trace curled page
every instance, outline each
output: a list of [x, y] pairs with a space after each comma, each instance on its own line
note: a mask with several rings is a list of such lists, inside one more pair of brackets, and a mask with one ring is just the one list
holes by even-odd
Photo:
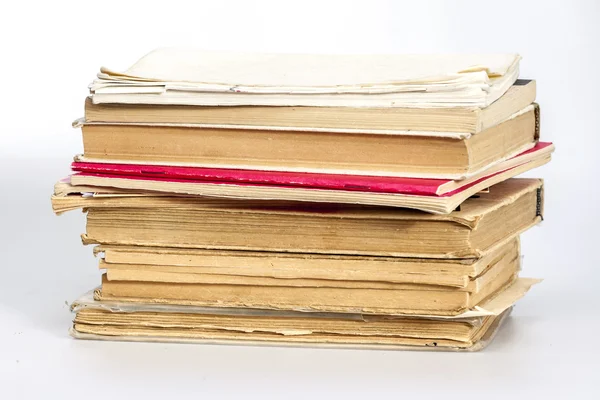
[[452, 107], [461, 106], [486, 107], [505, 93], [518, 77], [519, 56], [515, 54], [462, 55], [331, 55], [227, 53], [175, 48], [162, 48], [149, 53], [124, 72], [119, 72], [103, 67], [90, 87], [93, 103], [169, 104], [214, 106], [221, 105], [315, 106], [344, 107]]
[[[71, 310], [75, 313], [86, 308], [101, 309], [113, 312], [127, 312], [186, 313], [226, 315], [244, 315], [282, 317], [333, 318], [363, 320], [365, 315], [357, 313], [335, 313], [313, 312], [268, 310], [243, 308], [211, 307], [205, 307], [186, 305], [177, 305], [141, 302], [133, 301], [129, 302], [111, 301], [104, 300], [99, 301], [94, 298], [95, 291], [93, 290], [83, 295], [71, 304]], [[529, 291], [532, 286], [540, 282], [540, 279], [530, 278], [518, 278], [511, 285], [491, 299], [473, 309], [454, 316], [432, 315], [397, 314], [396, 316], [421, 317], [435, 319], [467, 319], [479, 317], [499, 315], [512, 306]]]

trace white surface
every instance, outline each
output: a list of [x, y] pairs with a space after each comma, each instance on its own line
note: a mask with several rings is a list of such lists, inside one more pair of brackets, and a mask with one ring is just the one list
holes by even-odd
[[[546, 398], [599, 398], [598, 375], [599, 272], [597, 187], [578, 187], [591, 179], [597, 183], [600, 105], [597, 98], [599, 57], [598, 49], [600, 5], [595, 1], [531, 2], [367, 2], [363, 5], [299, 2], [286, 5], [248, 2], [241, 7], [213, 0], [204, 6], [148, 1], [140, 8], [110, 1], [62, 3], [9, 2], [3, 9], [0, 112], [2, 116], [0, 155], [1, 168], [0, 289], [0, 398], [114, 399], [131, 397], [149, 400], [181, 397], [232, 398], [388, 397], [427, 398], [481, 396], [491, 399]], [[124, 68], [150, 49], [165, 45], [182, 45], [218, 49], [303, 52], [518, 52], [523, 56], [521, 76], [538, 79], [538, 97], [542, 110], [542, 137], [558, 144], [553, 162], [532, 174], [546, 177], [546, 222], [523, 235], [524, 275], [547, 278], [519, 303], [512, 317], [491, 346], [481, 353], [467, 354], [113, 343], [76, 341], [66, 336], [71, 319], [66, 303], [99, 282], [91, 249], [81, 246], [78, 236], [84, 230], [84, 216], [76, 212], [54, 218], [48, 201], [54, 181], [67, 173], [72, 155], [81, 151], [80, 134], [69, 127], [72, 120], [82, 115], [86, 87], [101, 63]], [[58, 101], [47, 103], [35, 99], [36, 85], [44, 81], [57, 91]], [[40, 75], [42, 70], [56, 78], [50, 82]], [[140, 10], [145, 18], [131, 17]], [[573, 194], [579, 203], [570, 203]]]

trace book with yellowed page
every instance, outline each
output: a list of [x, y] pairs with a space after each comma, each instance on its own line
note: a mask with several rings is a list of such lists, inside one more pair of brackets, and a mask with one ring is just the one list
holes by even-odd
[[186, 166], [221, 168], [378, 176], [454, 179], [465, 179], [478, 174], [534, 146], [539, 137], [539, 110], [536, 104], [527, 104], [495, 125], [475, 134], [468, 133], [457, 135], [417, 133], [414, 129], [406, 133], [324, 132], [295, 131], [284, 129], [275, 130], [218, 128], [177, 124], [158, 125], [152, 124], [101, 122], [83, 122], [76, 124], [82, 128], [84, 153], [79, 160], [85, 162]]
[[262, 201], [242, 201], [196, 197], [148, 196], [94, 196], [78, 195], [52, 196], [55, 211], [63, 211], [80, 207], [87, 210], [86, 233], [83, 237], [84, 243], [234, 250], [278, 251], [285, 252], [437, 258], [478, 258], [486, 252], [511, 240], [530, 227], [541, 221], [543, 212], [543, 198], [542, 181], [537, 179], [511, 179], [493, 186], [490, 191], [466, 200], [459, 210], [446, 215], [437, 215], [404, 209], [328, 204], [308, 204]]
[[137, 266], [126, 269], [107, 263], [101, 263], [100, 267], [107, 270], [103, 277], [100, 298], [104, 300], [140, 301], [190, 305], [232, 307], [247, 307], [265, 309], [329, 312], [357, 312], [375, 314], [420, 314], [455, 315], [477, 306], [483, 301], [512, 284], [516, 279], [520, 266], [518, 254], [508, 253], [478, 276], [473, 278], [465, 287], [455, 287], [409, 283], [325, 279], [254, 277], [234, 275], [195, 273], [157, 271], [152, 267]]
[[440, 259], [392, 257], [346, 256], [340, 255], [275, 252], [239, 251], [111, 245], [99, 245], [94, 248], [94, 252], [99, 258], [99, 268], [106, 270], [109, 279], [122, 280], [159, 281], [188, 283], [217, 282], [223, 283], [223, 279], [229, 278], [244, 284], [258, 278], [269, 278], [270, 282], [278, 282], [283, 285], [296, 282], [314, 282], [320, 285], [357, 283], [363, 285], [370, 283], [415, 284], [465, 289], [482, 283], [481, 276], [503, 263], [511, 262], [519, 256], [519, 240], [515, 239], [483, 255], [478, 259]]
[[283, 311], [246, 308], [209, 307], [162, 304], [139, 301], [127, 302], [101, 299], [101, 291], [86, 294], [72, 304], [71, 309], [76, 314], [71, 333], [74, 337], [84, 339], [200, 343], [231, 343], [324, 346], [393, 349], [479, 350], [489, 343], [501, 322], [510, 311], [512, 305], [528, 291], [538, 280], [526, 278], [520, 278], [503, 291], [485, 301], [478, 307], [454, 316], [418, 315], [369, 315], [358, 313], [330, 313]]
[[220, 344], [288, 345], [318, 347], [339, 347], [417, 350], [426, 349], [464, 351], [478, 351], [485, 347], [493, 337], [501, 322], [508, 315], [510, 309], [498, 316], [489, 316], [457, 320], [443, 320], [427, 318], [368, 318], [362, 321], [319, 318], [279, 318], [206, 315], [146, 312], [119, 313], [108, 310], [88, 307], [77, 312], [70, 335], [79, 339]]
[[92, 125], [97, 123], [146, 125], [151, 126], [185, 125], [209, 128], [220, 128], [250, 130], [277, 130], [319, 132], [394, 134], [437, 137], [445, 137], [458, 139], [479, 133], [499, 124], [535, 101], [536, 95], [536, 84], [534, 80], [518, 79], [499, 99], [484, 108], [467, 106], [426, 108], [410, 107], [337, 107], [249, 106], [196, 106], [168, 104], [167, 105], [94, 103], [91, 97], [86, 99], [84, 123]]
[[99, 246], [94, 252], [102, 256], [98, 267], [106, 272], [98, 296], [104, 300], [141, 301], [192, 305], [331, 312], [355, 312], [391, 314], [421, 314], [452, 315], [473, 307], [514, 282], [520, 269], [520, 258], [518, 240], [514, 240], [475, 260], [451, 260], [378, 258], [233, 251], [224, 252], [177, 249], [144, 248], [129, 246]]
[[[130, 190], [131, 195], [153, 192], [161, 192], [185, 195], [197, 195], [228, 198], [273, 200], [389, 206], [411, 208], [434, 213], [447, 214], [457, 208], [464, 200], [493, 185], [549, 162], [554, 144], [539, 142], [533, 148], [467, 179], [457, 181], [451, 180], [317, 174], [206, 168], [94, 163], [76, 161], [71, 165], [74, 173], [66, 180], [57, 184], [55, 188], [56, 193], [86, 191], [96, 193], [111, 194], [111, 188]], [[115, 195], [122, 192], [114, 191]]]

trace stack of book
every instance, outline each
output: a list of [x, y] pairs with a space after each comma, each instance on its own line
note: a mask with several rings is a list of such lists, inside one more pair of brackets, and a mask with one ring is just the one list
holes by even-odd
[[52, 203], [55, 213], [81, 208], [88, 213], [84, 244], [93, 244], [103, 274], [101, 286], [72, 303], [76, 314], [71, 333], [77, 338], [122, 340], [273, 343], [421, 349], [476, 350], [486, 346], [515, 303], [539, 280], [520, 277], [520, 234], [541, 221], [543, 213], [543, 182], [538, 179], [520, 179], [512, 177], [549, 162], [554, 145], [539, 141], [539, 108], [535, 102], [535, 80], [519, 80], [519, 55], [402, 56], [282, 55], [216, 53], [177, 49], [161, 49], [148, 54], [124, 73], [102, 68], [85, 103], [85, 117], [75, 123], [83, 132], [84, 155], [75, 156], [72, 175], [56, 183]]

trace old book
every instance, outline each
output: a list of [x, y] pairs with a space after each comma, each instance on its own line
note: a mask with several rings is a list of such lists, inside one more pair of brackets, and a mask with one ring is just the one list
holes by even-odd
[[147, 312], [121, 313], [102, 309], [86, 308], [77, 312], [74, 322], [74, 336], [86, 338], [91, 334], [98, 335], [108, 338], [112, 336], [150, 338], [212, 339], [284, 343], [312, 344], [329, 343], [365, 345], [413, 346], [466, 349], [474, 347], [490, 328], [498, 316], [489, 316], [457, 320], [448, 320], [402, 317], [397, 318], [371, 317], [363, 321], [353, 320], [318, 318], [295, 318], [251, 317]]
[[473, 307], [497, 292], [513, 283], [519, 270], [519, 258], [504, 259], [475, 279], [465, 288], [366, 281], [346, 281], [303, 279], [289, 279], [222, 275], [170, 273], [150, 273], [146, 270], [140, 271], [107, 269], [107, 274], [103, 275], [101, 294], [102, 299], [117, 299], [126, 301], [130, 298], [143, 299], [152, 302], [207, 306], [236, 307], [306, 311], [335, 312], [354, 312], [384, 314], [420, 314], [455, 315]]
[[457, 138], [388, 134], [364, 134], [333, 132], [305, 132], [277, 130], [248, 130], [200, 127], [176, 125], [154, 125], [87, 123], [82, 125], [84, 152], [81, 161], [96, 162], [146, 164], [244, 169], [270, 171], [285, 171], [382, 176], [450, 179], [462, 179], [476, 175], [505, 160], [533, 147], [539, 136], [539, 116], [537, 106], [529, 105], [502, 122], [480, 133]]
[[357, 321], [331, 320], [324, 318], [285, 318], [251, 317], [245, 318], [195, 314], [188, 315], [148, 312], [120, 313], [88, 307], [77, 312], [71, 331], [73, 337], [83, 339], [163, 342], [243, 344], [265, 344], [370, 348], [415, 350], [419, 349], [479, 351], [488, 344], [502, 321], [509, 313], [510, 309], [498, 316], [489, 316], [457, 320], [404, 318]]
[[486, 107], [502, 96], [518, 77], [520, 57], [516, 54], [396, 55], [324, 55], [296, 54], [255, 54], [212, 52], [191, 49], [162, 48], [149, 53], [125, 71], [119, 72], [103, 67], [90, 88], [94, 103], [163, 104], [224, 106], [234, 105], [365, 107], [450, 107], [461, 106]]
[[208, 128], [216, 128], [326, 132], [417, 135], [461, 138], [481, 132], [498, 124], [534, 102], [536, 95], [536, 81], [519, 79], [503, 96], [485, 108], [473, 107], [420, 108], [310, 107], [275, 107], [263, 106], [208, 107], [177, 105], [118, 104], [103, 103], [95, 104], [90, 97], [85, 102], [85, 123], [100, 123], [152, 125], [186, 124]]
[[[123, 281], [152, 282], [218, 284], [256, 286], [303, 287], [326, 288], [372, 289], [411, 290], [418, 286], [426, 286], [412, 282], [392, 282], [384, 280], [377, 280], [377, 275], [368, 279], [344, 279], [340, 276], [336, 279], [327, 279], [307, 277], [284, 278], [265, 275], [249, 275], [242, 272], [234, 273], [207, 272], [202, 268], [189, 268], [177, 266], [148, 265], [140, 264], [122, 264], [108, 263], [101, 260], [98, 268], [105, 269], [108, 281]], [[490, 282], [509, 269], [515, 274], [518, 269], [518, 252], [505, 253], [480, 274], [468, 280], [464, 286], [448, 286], [435, 283], [428, 286], [440, 289], [445, 289], [468, 292], [472, 294], [478, 293]]]
[[[273, 329], [265, 331], [259, 328], [251, 330], [236, 330], [219, 328], [219, 319], [212, 316], [207, 318], [208, 323], [200, 324], [218, 328], [190, 327], [179, 327], [180, 323], [173, 322], [167, 317], [160, 318], [160, 322], [156, 322], [157, 316], [124, 314], [116, 315], [101, 311], [83, 311], [78, 313], [70, 334], [77, 339], [98, 340], [189, 343], [299, 346], [360, 348], [396, 350], [480, 351], [493, 339], [498, 328], [510, 311], [506, 312], [499, 316], [483, 317], [462, 323], [458, 322], [438, 321], [434, 324], [419, 324], [419, 333], [423, 331], [425, 337], [400, 336], [400, 334], [366, 335], [359, 333], [321, 333], [317, 330], [301, 334], [273, 333]], [[456, 330], [456, 326], [462, 327], [467, 333], [460, 335], [460, 339], [444, 339], [445, 331], [452, 332]], [[404, 323], [410, 327], [412, 321], [400, 321], [397, 325]], [[333, 330], [323, 326], [322, 331]], [[292, 332], [300, 331], [299, 327]]]
[[100, 256], [99, 267], [107, 269], [109, 278], [118, 272], [116, 280], [173, 280], [177, 278], [189, 283], [198, 275], [231, 276], [241, 279], [257, 277], [276, 278], [285, 282], [296, 279], [324, 280], [338, 282], [374, 282], [403, 283], [463, 288], [472, 287], [477, 278], [486, 272], [518, 257], [519, 253], [519, 241], [516, 239], [485, 254], [479, 259], [424, 259], [389, 257], [348, 256], [334, 255], [273, 252], [231, 251], [196, 249], [101, 245], [94, 248], [94, 253]]
[[131, 194], [147, 191], [230, 198], [317, 202], [392, 206], [410, 208], [436, 213], [449, 213], [458, 207], [464, 200], [497, 183], [549, 162], [554, 146], [550, 143], [538, 143], [535, 147], [470, 178], [458, 181], [434, 179], [371, 177], [344, 175], [318, 174], [182, 167], [74, 162], [71, 168], [77, 172], [70, 177], [71, 191], [84, 191], [79, 186], [87, 187], [87, 191], [98, 192], [101, 187], [129, 189]]
[[244, 307], [291, 310], [307, 310], [329, 312], [345, 312], [357, 310], [367, 313], [406, 314], [435, 313], [453, 315], [476, 306], [482, 301], [513, 282], [519, 270], [519, 259], [517, 255], [504, 258], [475, 278], [464, 288], [414, 284], [351, 280], [289, 279], [194, 273], [157, 271], [155, 267], [142, 267], [123, 269], [121, 265], [102, 263], [101, 268], [107, 269], [101, 292], [102, 298], [148, 298], [150, 302], [160, 302], [206, 306], [218, 304], [224, 307]]
[[242, 250], [248, 250], [437, 258], [477, 258], [493, 247], [507, 242], [542, 219], [543, 207], [542, 181], [537, 179], [512, 179], [492, 187], [489, 193], [483, 193], [464, 202], [460, 210], [446, 215], [437, 215], [403, 209], [357, 206], [247, 202], [197, 198], [161, 197], [77, 197], [77, 205], [88, 210], [87, 221], [87, 233], [83, 237], [85, 243]]
[[155, 304], [191, 305], [204, 307], [247, 308], [306, 312], [349, 313], [403, 315], [456, 316], [475, 308], [506, 291], [510, 291], [523, 284], [512, 269], [507, 269], [490, 282], [477, 293], [416, 285], [415, 289], [364, 289], [268, 286], [230, 285], [220, 284], [179, 284], [160, 282], [109, 281], [104, 274], [101, 288], [96, 293], [97, 300]]
[[100, 267], [106, 269], [102, 281], [101, 298], [106, 299], [117, 299], [125, 301], [130, 298], [143, 299], [152, 302], [207, 306], [232, 307], [247, 307], [265, 309], [330, 312], [356, 312], [376, 314], [418, 314], [455, 315], [477, 306], [481, 302], [514, 282], [520, 269], [520, 259], [516, 252], [501, 258], [462, 288], [436, 285], [370, 281], [268, 277], [157, 271], [154, 267], [142, 266], [126, 269], [107, 263], [101, 263]]
[[[180, 201], [192, 201], [193, 195], [204, 195], [203, 203], [217, 203], [226, 199], [243, 199], [264, 205], [268, 203], [295, 202], [354, 204], [372, 206], [399, 207], [418, 210], [436, 214], [448, 214], [458, 208], [464, 201], [489, 187], [549, 162], [550, 158], [546, 156], [537, 160], [525, 163], [485, 178], [462, 190], [440, 196], [420, 195], [407, 195], [395, 193], [384, 193], [314, 189], [274, 187], [249, 187], [241, 188], [236, 185], [224, 185], [189, 183], [177, 184], [171, 180], [166, 183], [156, 179], [140, 179], [136, 177], [104, 177], [91, 174], [77, 174], [63, 179], [55, 184], [55, 194], [52, 198], [52, 206], [55, 212], [60, 213], [81, 207], [91, 201], [82, 197], [102, 198], [101, 202], [108, 207], [118, 207], [123, 197], [138, 197], [145, 205], [170, 203], [172, 199], [157, 199], [161, 197], [180, 197]], [[132, 187], [143, 187], [147, 190], [135, 189], [122, 189], [114, 186]]]
[[[488, 343], [498, 324], [516, 302], [539, 280], [527, 278], [520, 278], [510, 286], [472, 310], [453, 316], [411, 316], [403, 315], [393, 316], [371, 315], [356, 313], [327, 313], [266, 310], [246, 308], [206, 307], [149, 303], [140, 299], [124, 302], [102, 299], [101, 291], [84, 295], [72, 304], [71, 309], [76, 315], [71, 332], [74, 337], [83, 339], [206, 343], [289, 344], [319, 346], [326, 345], [402, 349], [416, 349], [479, 350]], [[485, 326], [489, 326], [486, 333], [478, 331]], [[495, 320], [490, 325], [489, 317]]]
[[238, 308], [208, 307], [173, 305], [138, 302], [96, 301], [89, 292], [72, 304], [71, 309], [76, 314], [71, 332], [74, 337], [84, 339], [150, 341], [160, 341], [277, 344], [353, 346], [396, 349], [479, 350], [488, 343], [500, 319], [507, 315], [515, 301], [525, 294], [537, 280], [522, 278], [502, 293], [473, 310], [454, 316], [396, 316], [368, 315], [356, 313], [316, 313]]

